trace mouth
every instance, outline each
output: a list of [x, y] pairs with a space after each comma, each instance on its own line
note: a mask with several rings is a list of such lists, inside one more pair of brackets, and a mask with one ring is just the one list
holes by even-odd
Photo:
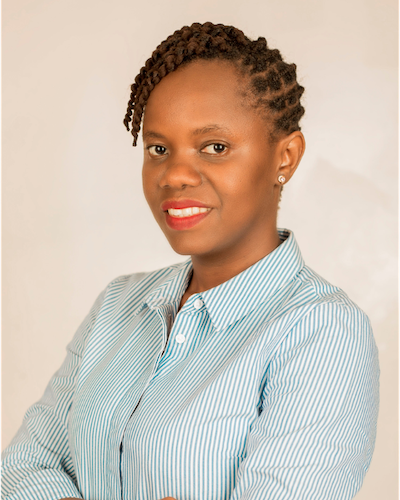
[[186, 218], [191, 217], [209, 212], [212, 208], [193, 206], [195, 207], [189, 207], [180, 209], [176, 208], [170, 208], [166, 211], [171, 217], [178, 218]]
[[165, 214], [166, 222], [171, 229], [178, 230], [186, 230], [195, 226], [208, 216], [212, 209], [206, 206], [201, 202], [193, 200], [177, 200], [173, 201], [171, 200], [162, 204], [161, 208]]

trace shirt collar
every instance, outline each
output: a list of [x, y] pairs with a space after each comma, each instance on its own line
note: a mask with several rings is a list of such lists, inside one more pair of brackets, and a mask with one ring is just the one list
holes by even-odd
[[143, 302], [151, 308], [154, 308], [180, 300], [187, 288], [192, 274], [192, 263], [190, 258], [186, 261], [166, 269], [169, 271], [168, 277], [153, 289], [150, 292], [145, 298]]
[[292, 280], [305, 265], [299, 248], [292, 232], [285, 229], [279, 229], [278, 233], [282, 243], [272, 252], [238, 275], [216, 287], [206, 291], [200, 294], [204, 302], [214, 326], [218, 330], [222, 329], [237, 321], [249, 313], [262, 303], [268, 300], [281, 288]]
[[[286, 229], [279, 229], [278, 233], [282, 243], [272, 252], [236, 276], [216, 287], [196, 295], [201, 296], [215, 329], [220, 330], [239, 320], [258, 306], [269, 299], [281, 288], [292, 280], [305, 265], [293, 233]], [[179, 301], [188, 286], [192, 272], [191, 258], [183, 263], [173, 266], [167, 279], [149, 293], [144, 302], [151, 308], [156, 308], [166, 304]]]

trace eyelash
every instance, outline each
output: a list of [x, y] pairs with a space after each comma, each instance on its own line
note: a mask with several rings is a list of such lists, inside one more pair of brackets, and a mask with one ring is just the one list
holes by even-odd
[[[150, 155], [157, 156], [164, 156], [167, 149], [166, 147], [159, 145], [152, 145], [147, 147], [148, 152], [149, 151]], [[220, 151], [214, 151], [214, 153], [209, 152], [205, 154], [208, 154], [214, 156], [225, 153], [227, 146], [221, 143], [212, 143], [205, 146], [201, 149], [201, 152], [204, 152], [205, 149], [210, 147], [213, 146], [222, 146], [224, 150]], [[158, 154], [155, 150], [158, 148], [162, 148], [164, 151], [160, 154]], [[150, 151], [154, 148], [154, 152]]]
[[221, 151], [214, 151], [214, 153], [208, 153], [206, 154], [216, 155], [224, 153], [226, 151], [227, 147], [226, 145], [219, 143], [211, 143], [202, 148], [201, 152], [202, 151], [207, 148], [213, 146], [222, 146], [224, 149]]
[[167, 149], [163, 146], [159, 145], [150, 145], [152, 146], [148, 146], [147, 149], [149, 151], [150, 155], [157, 156], [163, 156], [163, 154], [157, 154], [154, 150], [154, 152], [151, 151], [152, 149], [161, 148], [164, 150], [164, 154]]

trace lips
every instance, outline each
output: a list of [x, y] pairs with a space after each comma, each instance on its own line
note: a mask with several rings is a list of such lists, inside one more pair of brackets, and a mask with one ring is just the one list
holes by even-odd
[[165, 202], [161, 205], [161, 209], [164, 211], [167, 225], [174, 230], [183, 230], [190, 229], [199, 223], [210, 214], [211, 208], [206, 206], [204, 203], [194, 200], [184, 199], [186, 200], [170, 200]]
[[163, 211], [167, 211], [169, 209], [181, 209], [193, 207], [198, 207], [209, 208], [207, 205], [197, 200], [185, 199], [181, 199], [183, 200], [168, 200], [162, 203], [161, 208]]

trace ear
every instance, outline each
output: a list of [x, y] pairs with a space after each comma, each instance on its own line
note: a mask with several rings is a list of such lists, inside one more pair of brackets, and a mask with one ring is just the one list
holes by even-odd
[[[305, 140], [303, 135], [300, 131], [296, 131], [278, 141], [277, 150], [279, 157], [279, 162], [276, 174], [276, 185], [282, 186], [288, 182], [296, 170], [300, 162], [305, 150]], [[279, 179], [282, 175], [285, 179], [284, 182], [279, 182]]]

